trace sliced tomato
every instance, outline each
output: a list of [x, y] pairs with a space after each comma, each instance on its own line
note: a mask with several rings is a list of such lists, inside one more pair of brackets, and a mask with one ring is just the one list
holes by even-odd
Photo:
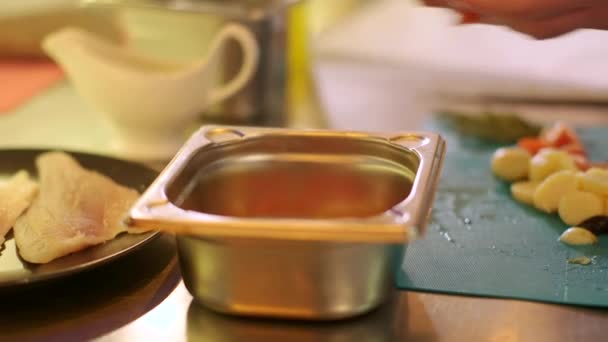
[[590, 168], [591, 164], [587, 157], [580, 155], [573, 154], [572, 156], [576, 165], [580, 171], [585, 171]]
[[581, 144], [581, 141], [574, 129], [573, 129], [566, 124], [562, 122], [557, 122], [550, 128], [543, 132], [541, 138], [547, 142], [550, 146], [555, 147], [562, 147], [562, 146], [576, 143], [577, 144]]
[[559, 147], [559, 149], [565, 151], [570, 154], [575, 155], [587, 156], [587, 152], [582, 144], [578, 143], [572, 143], [570, 144], [564, 145]]
[[542, 149], [550, 146], [547, 142], [540, 138], [534, 137], [525, 137], [520, 139], [519, 138], [517, 145], [521, 148], [527, 150], [531, 155], [535, 155], [536, 153]]

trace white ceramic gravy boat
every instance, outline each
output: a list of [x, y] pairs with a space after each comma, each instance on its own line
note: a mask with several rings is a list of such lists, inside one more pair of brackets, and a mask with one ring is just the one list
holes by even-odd
[[[146, 159], [158, 156], [172, 156], [185, 140], [186, 130], [193, 124], [204, 109], [236, 93], [249, 81], [256, 69], [259, 56], [258, 45], [252, 33], [239, 24], [228, 24], [217, 33], [211, 42], [208, 55], [204, 59], [186, 63], [180, 63], [157, 59], [137, 53], [126, 47], [118, 46], [81, 29], [68, 27], [49, 34], [42, 42], [43, 50], [61, 66], [79, 94], [87, 101], [108, 116], [117, 133], [117, 139], [112, 142], [116, 150], [127, 151], [137, 159]], [[218, 65], [216, 59], [223, 44], [230, 39], [234, 39], [242, 46], [243, 62], [240, 70], [232, 80], [223, 85], [212, 85], [212, 69]]]

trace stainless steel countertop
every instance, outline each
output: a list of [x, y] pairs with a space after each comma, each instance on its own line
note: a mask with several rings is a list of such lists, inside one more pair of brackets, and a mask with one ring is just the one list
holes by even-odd
[[173, 237], [165, 235], [132, 255], [97, 269], [65, 279], [25, 289], [1, 292], [0, 340], [72, 340], [95, 339], [102, 341], [502, 341], [605, 341], [608, 324], [608, 311], [519, 301], [396, 291], [390, 301], [372, 313], [352, 320], [329, 323], [302, 323], [279, 321], [240, 319], [214, 313], [195, 303], [181, 281]]

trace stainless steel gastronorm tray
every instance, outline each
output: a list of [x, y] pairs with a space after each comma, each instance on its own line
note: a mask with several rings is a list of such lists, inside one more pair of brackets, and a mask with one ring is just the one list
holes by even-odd
[[131, 225], [153, 228], [177, 234], [179, 257], [185, 284], [197, 301], [218, 311], [242, 315], [323, 320], [346, 318], [369, 311], [384, 301], [390, 292], [393, 274], [400, 265], [405, 244], [424, 233], [445, 151], [443, 139], [436, 134], [403, 132], [375, 134], [370, 133], [217, 126], [205, 126], [194, 134], [131, 210]]
[[143, 195], [131, 211], [132, 225], [146, 227], [157, 227], [180, 234], [191, 234], [219, 239], [238, 238], [255, 238], [291, 240], [393, 243], [403, 243], [424, 232], [444, 153], [444, 142], [440, 136], [430, 133], [388, 133], [376, 134], [293, 129], [204, 126], [192, 136], [162, 173]]

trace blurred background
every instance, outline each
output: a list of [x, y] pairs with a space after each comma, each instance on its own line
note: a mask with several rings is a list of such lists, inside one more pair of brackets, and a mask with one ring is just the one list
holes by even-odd
[[[65, 26], [77, 26], [124, 47], [156, 58], [186, 63], [206, 56], [212, 39], [226, 22], [240, 22], [253, 32], [262, 51], [256, 75], [246, 87], [230, 98], [204, 110], [192, 127], [209, 122], [216, 123], [369, 130], [419, 129], [432, 113], [448, 111], [465, 112], [471, 115], [487, 112], [516, 113], [536, 122], [548, 122], [563, 118], [574, 120], [585, 117], [585, 124], [604, 124], [608, 98], [608, 69], [601, 63], [608, 58], [608, 46], [596, 43], [608, 38], [605, 32], [583, 30], [550, 40], [538, 41], [500, 27], [477, 25], [456, 25], [459, 16], [447, 10], [423, 7], [415, 0], [300, 0], [240, 0], [24, 0], [0, 2], [0, 146], [62, 147], [131, 157], [130, 151], [111, 150], [112, 126], [98, 108], [83, 99], [65, 74], [40, 48], [40, 42], [47, 35]], [[238, 68], [241, 56], [238, 47], [227, 45], [212, 76], [217, 83], [230, 79]]]

